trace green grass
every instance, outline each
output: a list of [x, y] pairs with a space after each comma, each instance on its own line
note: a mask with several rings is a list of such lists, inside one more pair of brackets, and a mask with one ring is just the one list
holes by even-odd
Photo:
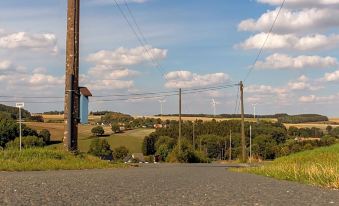
[[94, 169], [103, 169], [116, 168], [127, 167], [123, 164], [117, 164], [106, 161], [101, 160], [98, 158], [88, 155], [84, 155], [84, 154], [76, 156], [70, 153], [63, 151], [59, 150], [55, 150], [47, 148], [34, 148], [30, 149], [25, 149], [20, 152], [19, 150], [5, 150], [0, 152], [0, 171], [34, 171], [57, 170], [71, 170]]
[[[111, 146], [112, 149], [116, 148], [120, 146], [124, 146], [132, 153], [139, 153], [141, 152], [141, 148], [144, 137], [148, 135], [155, 130], [152, 129], [137, 129], [133, 130], [127, 131], [126, 132], [118, 134], [114, 134], [110, 136], [106, 137], [100, 137], [107, 140]], [[85, 152], [87, 152], [89, 148], [90, 144], [93, 139], [98, 137], [91, 137], [93, 138], [80, 139], [79, 142], [79, 147], [80, 151]]]
[[319, 186], [336, 189], [339, 189], [339, 144], [337, 144], [329, 147], [325, 147], [303, 152], [298, 153], [288, 156], [277, 159], [271, 163], [265, 165], [260, 167], [249, 168], [241, 169], [236, 169], [236, 171], [252, 173], [265, 176], [284, 180], [295, 181], [307, 184]]

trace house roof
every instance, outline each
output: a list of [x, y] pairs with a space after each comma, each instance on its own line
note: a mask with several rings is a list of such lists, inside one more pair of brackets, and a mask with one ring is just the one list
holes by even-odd
[[80, 92], [82, 95], [87, 97], [92, 96], [92, 94], [87, 87], [78, 87], [80, 88]]

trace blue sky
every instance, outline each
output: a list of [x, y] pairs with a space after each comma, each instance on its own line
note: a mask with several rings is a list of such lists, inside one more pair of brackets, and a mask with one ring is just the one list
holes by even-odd
[[[187, 89], [239, 82], [245, 77], [257, 54], [281, 4], [281, 0], [238, 0], [128, 0], [128, 4], [149, 44], [146, 53], [114, 4], [112, 0], [81, 0], [81, 84], [89, 87], [94, 95], [109, 95], [136, 92], [174, 90], [180, 87]], [[339, 39], [338, 25], [339, 1], [287, 0], [274, 29], [260, 58], [253, 71], [245, 83], [245, 100], [247, 113], [252, 112], [252, 104], [257, 104], [258, 112], [264, 114], [285, 112], [293, 114], [300, 113], [319, 113], [337, 117], [339, 113], [335, 110], [339, 97], [337, 82], [339, 81], [338, 63], [337, 59]], [[2, 90], [0, 96], [17, 96], [18, 98], [1, 98], [0, 101], [37, 101], [30, 99], [19, 99], [23, 96], [63, 96], [64, 90], [66, 14], [66, 1], [30, 1], [8, 0], [0, 2], [0, 75]], [[212, 97], [217, 101], [217, 113], [233, 113], [238, 89], [232, 88], [218, 91], [184, 96], [184, 113], [212, 113]], [[137, 101], [96, 102], [94, 97], [89, 110], [111, 110], [140, 115], [160, 113], [160, 106], [157, 99]], [[41, 112], [49, 110], [63, 110], [62, 99], [47, 99], [43, 101], [59, 101], [51, 104], [26, 104], [27, 108], [33, 112]], [[165, 113], [176, 113], [177, 97], [168, 97], [165, 106]], [[118, 0], [126, 15], [130, 17], [122, 0]], [[155, 67], [151, 59], [160, 63], [161, 69]]]

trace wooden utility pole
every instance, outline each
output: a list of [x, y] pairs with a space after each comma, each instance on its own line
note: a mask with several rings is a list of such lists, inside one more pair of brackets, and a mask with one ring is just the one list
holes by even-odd
[[80, 0], [68, 0], [67, 23], [67, 29], [66, 52], [66, 68], [65, 91], [65, 95], [64, 118], [65, 126], [64, 139], [63, 139], [65, 148], [69, 151], [73, 152], [77, 151], [78, 124], [79, 120], [79, 59], [79, 35], [80, 13]]
[[179, 136], [178, 140], [179, 150], [180, 153], [181, 149], [181, 141], [182, 131], [180, 130], [182, 130], [181, 126], [182, 128], [181, 124], [182, 122], [181, 117], [182, 113], [181, 115], [182, 109], [182, 90], [180, 87], [179, 92]]
[[243, 87], [243, 83], [241, 80], [240, 85], [241, 101], [241, 137], [242, 151], [241, 162], [245, 163], [247, 161], [246, 148], [245, 130], [244, 113], [244, 104]]
[[233, 160], [232, 159], [232, 132], [230, 129], [230, 137], [229, 135], [230, 140], [229, 151], [229, 161]]

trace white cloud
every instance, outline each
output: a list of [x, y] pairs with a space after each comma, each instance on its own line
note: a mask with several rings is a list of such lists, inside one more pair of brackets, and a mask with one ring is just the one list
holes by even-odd
[[299, 102], [304, 103], [333, 103], [333, 102], [338, 100], [339, 97], [338, 94], [337, 95], [321, 96], [312, 95], [306, 96], [302, 96], [299, 98]]
[[117, 68], [110, 66], [101, 65], [97, 65], [89, 70], [88, 75], [92, 76], [90, 77], [95, 77], [99, 79], [119, 79], [136, 76], [137, 74], [138, 76], [139, 72], [125, 68]]
[[0, 48], [11, 49], [27, 49], [35, 51], [47, 51], [53, 54], [55, 54], [58, 52], [57, 39], [55, 35], [50, 33], [40, 34], [31, 33], [23, 32], [19, 32], [17, 33], [5, 34], [1, 34], [0, 37]]
[[[327, 8], [325, 9], [311, 8], [313, 9], [304, 9], [300, 11], [291, 11], [287, 9], [282, 9], [280, 13], [279, 17], [274, 27], [274, 33], [280, 33], [284, 34], [289, 33], [293, 33], [309, 31], [318, 31], [321, 29], [335, 27], [339, 25], [339, 10]], [[249, 19], [242, 21], [238, 26], [239, 31], [251, 31], [268, 32], [270, 29], [277, 15], [279, 8], [275, 9], [276, 10], [266, 12], [257, 20], [253, 19]]]
[[230, 80], [229, 75], [224, 73], [215, 73], [211, 74], [201, 75], [187, 71], [173, 71], [165, 75], [167, 82], [165, 83], [165, 87], [170, 88], [189, 88], [196, 87], [207, 86], [224, 83]]
[[146, 46], [146, 50], [144, 47], [140, 47], [129, 49], [123, 48], [123, 47], [116, 49], [118, 50], [111, 51], [103, 50], [88, 56], [87, 61], [94, 63], [98, 65], [109, 65], [118, 67], [121, 66], [128, 66], [140, 64], [147, 62], [158, 61], [163, 59], [166, 58], [167, 54], [167, 50], [160, 49], [151, 47], [152, 46]]
[[286, 70], [296, 70], [300, 69], [317, 68], [324, 68], [335, 67], [339, 64], [336, 58], [327, 56], [328, 57], [314, 56], [306, 56], [302, 55], [302, 56], [293, 57], [283, 54], [276, 53], [269, 56], [264, 60], [266, 61], [258, 61], [255, 66], [255, 68], [260, 69], [266, 69], [279, 70], [277, 69]]
[[[110, 4], [114, 5], [115, 3], [115, 1], [113, 0], [87, 0], [87, 3], [92, 4], [96, 4], [101, 5]], [[127, 3], [145, 3], [149, 1], [150, 0], [126, 0]], [[122, 4], [125, 2], [122, 0], [116, 0], [118, 4]]]
[[336, 71], [335, 71], [331, 73], [325, 73], [324, 77], [321, 79], [328, 82], [338, 81], [339, 79], [339, 70], [338, 70]]
[[[287, 0], [285, 3], [285, 7], [294, 8], [304, 8], [325, 7], [330, 7], [339, 6], [339, 0]], [[281, 0], [257, 0], [258, 2], [263, 3], [264, 3], [275, 6], [280, 6], [282, 2]]]
[[[271, 34], [270, 37], [265, 46], [265, 49], [274, 50], [297, 50], [301, 51], [314, 50], [327, 49], [331, 48], [336, 47], [339, 42], [339, 35], [333, 34], [328, 36], [320, 34], [317, 34], [305, 36], [298, 36], [294, 34]], [[246, 50], [251, 49], [260, 49], [263, 43], [267, 37], [267, 33], [260, 33], [250, 37], [244, 42], [236, 46]]]
[[290, 81], [287, 86], [287, 89], [291, 91], [299, 90], [300, 91], [308, 90], [313, 91], [323, 88], [321, 86], [315, 85], [316, 84], [309, 79], [309, 78], [304, 75], [302, 75], [295, 81]]
[[10, 61], [6, 60], [2, 61], [0, 61], [0, 71], [7, 70], [11, 67], [12, 63]]

